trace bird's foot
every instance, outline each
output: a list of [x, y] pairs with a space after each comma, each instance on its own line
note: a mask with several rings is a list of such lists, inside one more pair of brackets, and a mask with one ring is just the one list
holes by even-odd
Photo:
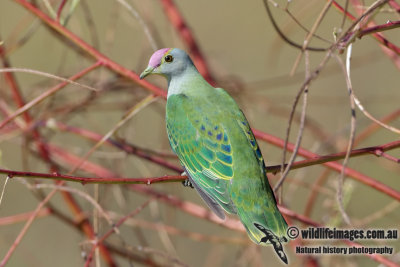
[[[193, 184], [192, 183], [188, 177], [187, 180], [186, 178], [183, 182], [182, 180], [182, 185], [186, 187], [194, 188]], [[186, 172], [184, 172], [180, 175], [183, 176], [188, 176]]]
[[187, 180], [186, 178], [183, 182], [182, 180], [182, 185], [186, 187], [194, 188], [194, 187], [190, 180], [189, 179], [188, 177]]
[[273, 245], [274, 249], [278, 256], [284, 263], [288, 264], [288, 260], [282, 246], [281, 241], [287, 241], [287, 240], [284, 236], [284, 239], [279, 239], [272, 231], [257, 223], [254, 223], [254, 226], [264, 233], [265, 235], [262, 239], [261, 237], [260, 243], [267, 243], [268, 241]]

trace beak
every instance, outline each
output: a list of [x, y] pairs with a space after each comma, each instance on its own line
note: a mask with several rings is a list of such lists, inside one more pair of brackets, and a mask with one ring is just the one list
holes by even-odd
[[145, 77], [153, 72], [154, 68], [155, 67], [148, 66], [140, 75], [140, 79], [146, 78]]

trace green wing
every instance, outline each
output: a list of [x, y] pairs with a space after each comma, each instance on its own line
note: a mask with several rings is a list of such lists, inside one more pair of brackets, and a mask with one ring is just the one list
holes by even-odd
[[230, 213], [236, 213], [236, 209], [231, 200], [228, 188], [228, 184], [234, 175], [233, 166], [233, 159], [231, 143], [228, 135], [222, 124], [218, 118], [220, 114], [211, 109], [206, 115], [204, 111], [207, 106], [199, 105], [198, 98], [195, 104], [193, 99], [181, 94], [169, 97], [167, 105], [167, 131], [171, 146], [178, 156], [188, 175], [199, 193], [204, 200], [219, 217], [224, 218], [224, 214], [220, 207]]
[[271, 230], [277, 237], [282, 238], [286, 235], [287, 224], [276, 206], [276, 200], [267, 179], [263, 158], [255, 138], [244, 115], [234, 101], [223, 89], [216, 89], [213, 93], [204, 97], [188, 97], [183, 94], [169, 96], [167, 104], [167, 124], [169, 140], [173, 149], [179, 158], [194, 186], [208, 206], [220, 217], [224, 218], [223, 210], [232, 213], [238, 214], [250, 237], [258, 245], [264, 238], [266, 233], [259, 229]]
[[244, 114], [241, 110], [237, 105], [236, 103], [224, 89], [220, 88], [216, 88], [216, 90], [221, 96], [225, 101], [224, 105], [228, 106], [231, 111], [231, 115], [240, 127], [242, 131], [242, 132], [246, 137], [254, 152], [254, 153], [263, 172], [265, 171], [265, 166], [263, 158], [255, 137], [246, 118]]

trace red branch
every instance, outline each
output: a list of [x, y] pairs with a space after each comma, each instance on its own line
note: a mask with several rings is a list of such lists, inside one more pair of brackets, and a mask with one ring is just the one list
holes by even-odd
[[117, 228], [121, 226], [127, 219], [135, 216], [145, 208], [153, 199], [149, 199], [141, 205], [139, 206], [134, 210], [125, 216], [121, 218], [118, 222], [114, 224], [112, 228], [109, 230], [100, 238], [97, 241], [93, 246], [88, 256], [86, 261], [85, 266], [90, 266], [93, 256], [95, 250], [98, 245], [104, 243], [105, 240], [115, 232]]
[[[367, 137], [371, 135], [379, 129], [381, 129], [381, 126], [378, 124], [374, 122], [370, 122], [372, 123], [361, 132], [358, 135], [355, 140], [354, 146], [355, 145], [356, 145], [367, 138]], [[386, 115], [379, 120], [384, 123], [388, 123], [399, 117], [400, 117], [400, 108], [396, 110], [387, 115]]]
[[[14, 76], [14, 73], [10, 72], [5, 72], [4, 75], [6, 81], [9, 85], [12, 90], [12, 94], [14, 99], [14, 101], [17, 105], [19, 107], [23, 106], [25, 104], [23, 99], [19, 92], [18, 86], [16, 80]], [[11, 67], [6, 56], [4, 46], [0, 44], [0, 57], [2, 58], [3, 66], [3, 67], [7, 68]], [[31, 122], [32, 118], [30, 117], [29, 113], [25, 113], [24, 116], [24, 120], [27, 122]]]
[[[384, 157], [397, 163], [399, 163], [399, 159], [398, 159], [387, 154], [383, 152], [400, 147], [400, 140], [392, 142], [377, 146], [361, 148], [359, 149], [355, 149], [350, 152], [350, 157], [354, 157], [361, 156], [367, 154], [371, 154], [375, 155], [379, 157]], [[331, 154], [323, 156], [318, 156], [314, 158], [298, 161], [292, 164], [291, 169], [296, 169], [328, 162], [340, 160], [345, 158], [347, 152], [341, 152], [339, 153]], [[267, 172], [277, 172], [281, 170], [281, 165], [272, 166], [266, 167]]]
[[[25, 102], [20, 92], [19, 87], [13, 73], [8, 73], [7, 71], [4, 75], [11, 89], [13, 97], [15, 102], [19, 108], [25, 105]], [[47, 162], [49, 157], [44, 145], [42, 141], [41, 140], [40, 134], [38, 130], [34, 130], [33, 132], [33, 136], [36, 142], [36, 146], [37, 146], [43, 159]], [[5, 53], [4, 46], [0, 46], [0, 57], [2, 58], [3, 64], [4, 67], [7, 68], [11, 67], [9, 63]], [[25, 112], [23, 116], [24, 119], [27, 124], [30, 124], [33, 120], [29, 113]], [[55, 166], [51, 166], [52, 169]]]
[[358, 37], [361, 38], [365, 35], [377, 32], [380, 32], [400, 27], [400, 21], [393, 21], [395, 22], [388, 21], [387, 23], [370, 27], [363, 30], [358, 34]]
[[[104, 142], [118, 148], [130, 154], [134, 154], [140, 157], [150, 161], [159, 165], [175, 171], [181, 173], [183, 172], [183, 169], [165, 160], [161, 157], [151, 155], [145, 151], [124, 143], [118, 142], [110, 138]], [[103, 136], [97, 133], [90, 131], [86, 129], [79, 128], [66, 125], [60, 122], [56, 122], [54, 126], [58, 128], [59, 130], [68, 132], [76, 134], [96, 142], [102, 140]]]
[[67, 1], [68, 0], [62, 0], [62, 2], [61, 2], [57, 11], [57, 19], [59, 22], [60, 18], [63, 8], [65, 5]]
[[184, 176], [165, 176], [150, 178], [133, 178], [111, 177], [105, 177], [101, 178], [95, 177], [80, 177], [55, 173], [51, 174], [45, 173], [31, 172], [17, 171], [2, 169], [0, 169], [0, 173], [6, 174], [9, 178], [18, 177], [33, 178], [52, 179], [61, 180], [65, 181], [78, 182], [84, 185], [87, 184], [145, 184], [149, 185], [154, 183], [167, 182], [174, 182], [183, 181], [188, 177]]
[[[57, 174], [51, 174], [27, 172], [22, 172], [0, 169], [0, 173], [5, 173], [11, 176], [34, 177], [41, 178], [54, 179], [78, 182], [83, 184], [90, 183], [113, 184], [128, 184], [137, 183], [148, 184], [162, 182], [170, 182], [183, 181], [186, 177], [178, 176], [167, 176], [152, 178], [114, 178], [112, 173], [101, 168], [103, 178], [94, 178], [80, 177]], [[378, 146], [356, 149], [351, 152], [351, 157], [367, 154], [372, 154], [385, 157], [398, 163], [400, 160], [383, 152], [385, 151], [400, 147], [400, 140]], [[344, 158], [346, 152], [344, 152], [322, 156], [317, 156], [311, 159], [298, 161], [293, 164], [293, 169], [319, 164], [326, 163]], [[72, 155], [68, 155], [60, 149], [54, 146], [49, 146], [49, 149], [56, 155], [60, 155], [69, 161], [75, 162], [80, 160], [77, 158], [72, 158]], [[368, 185], [368, 184], [373, 183], [376, 189], [383, 188], [386, 190], [389, 189], [385, 185], [368, 177], [366, 181], [361, 175], [358, 180]], [[393, 190], [389, 191], [382, 191], [385, 193], [399, 200], [400, 200], [400, 192]], [[279, 171], [280, 165], [266, 167], [267, 172], [274, 172]], [[95, 140], [103, 138], [100, 135], [87, 131], [86, 135], [88, 135]], [[90, 167], [91, 168], [99, 169], [100, 167], [92, 163], [86, 162], [86, 168]], [[302, 153], [311, 153], [303, 149], [302, 148]], [[81, 134], [83, 129], [78, 129]], [[151, 160], [152, 156], [147, 156]], [[106, 141], [111, 143], [111, 140]]]
[[[55, 93], [69, 84], [68, 82], [64, 81], [53, 87], [42, 94], [33, 101], [31, 101], [31, 103], [37, 100], [37, 99], [41, 99], [38, 101], [42, 101], [47, 97]], [[69, 78], [69, 80], [74, 81], [84, 76], [101, 65], [101, 62], [97, 62], [75, 74]], [[18, 116], [22, 114], [26, 117], [26, 113], [27, 114], [29, 115], [28, 111], [20, 111], [22, 107], [29, 105], [29, 103], [26, 105], [24, 105], [20, 107], [20, 109], [3, 120], [0, 124], [0, 129], [1, 129], [8, 123], [14, 119]], [[38, 103], [40, 102], [36, 102], [36, 104]]]
[[388, 4], [399, 13], [400, 13], [400, 4], [399, 4], [394, 0], [389, 0]]
[[[38, 130], [34, 128], [33, 135], [40, 155], [46, 162], [50, 164], [51, 171], [56, 171], [58, 167], [51, 163], [49, 152], [45, 144], [41, 138], [41, 136]], [[81, 219], [85, 217], [78, 203], [70, 193], [64, 191], [61, 193], [65, 201], [73, 212], [76, 217]], [[12, 90], [15, 101], [19, 107], [25, 106], [25, 103], [14, 78], [13, 73], [5, 73], [6, 76]], [[101, 245], [100, 248], [101, 254], [109, 266], [117, 266], [113, 259], [110, 253], [104, 245]], [[82, 228], [85, 233], [89, 238], [93, 239], [95, 235], [94, 231], [87, 219], [82, 221]], [[0, 55], [3, 60], [4, 67], [10, 67], [6, 58], [4, 51], [0, 45]], [[27, 124], [33, 123], [33, 120], [27, 111], [23, 115]], [[9, 251], [11, 256], [11, 254], [16, 247], [17, 246], [13, 246]], [[6, 257], [5, 262], [9, 259]], [[15, 245], [18, 243], [13, 243]]]
[[[375, 180], [370, 177], [350, 168], [345, 168], [345, 175], [353, 178], [363, 183], [396, 199], [400, 200], [400, 193], [392, 188], [382, 183]], [[280, 147], [284, 147], [284, 140], [281, 139], [269, 134], [253, 129], [254, 135], [258, 138], [267, 142], [275, 145]], [[307, 150], [303, 148], [299, 148], [298, 154], [306, 158], [316, 158], [320, 156]], [[322, 164], [335, 171], [341, 173], [343, 166], [336, 162], [327, 162]], [[287, 147], [289, 151], [293, 151], [294, 147], [294, 143], [288, 143]]]
[[[113, 174], [107, 170], [90, 162], [86, 162], [85, 168], [96, 169], [101, 170], [103, 178], [96, 178], [80, 177], [57, 174], [52, 174], [28, 172], [22, 172], [0, 169], [0, 173], [5, 173], [12, 177], [13, 176], [32, 177], [63, 180], [70, 181], [79, 182], [83, 184], [91, 183], [112, 184], [135, 184], [139, 183], [144, 184], [149, 184], [163, 182], [173, 182], [182, 181], [186, 178], [182, 176], [167, 176], [151, 178], [129, 178], [113, 177]], [[315, 155], [316, 156], [306, 160], [297, 161], [293, 165], [293, 169], [324, 163], [324, 164], [333, 163], [328, 161], [335, 161], [344, 158], [346, 152], [337, 153], [324, 156], [317, 156], [317, 155], [302, 149], [300, 155], [307, 156]], [[386, 157], [398, 163], [399, 160], [391, 156], [384, 153], [384, 151], [400, 147], [400, 140], [392, 142], [383, 145], [358, 149], [351, 151], [351, 157], [367, 154], [374, 154], [374, 155]], [[373, 184], [373, 188], [377, 189], [399, 200], [400, 200], [400, 192], [390, 188], [383, 184], [368, 177], [366, 178], [359, 173], [350, 169], [350, 174], [354, 175], [354, 178], [368, 185]], [[62, 157], [70, 162], [78, 162], [80, 159], [71, 155], [52, 145], [48, 145], [48, 149], [54, 154]], [[95, 140], [103, 138], [99, 135], [88, 131], [85, 135]], [[280, 165], [267, 167], [267, 172], [279, 171]], [[327, 166], [339, 171], [341, 165], [337, 163]], [[275, 137], [278, 144], [284, 142], [283, 141]], [[289, 149], [291, 150], [294, 144], [290, 144]], [[78, 129], [81, 134], [83, 129]], [[268, 139], [268, 143], [271, 139], [271, 138]], [[67, 127], [63, 125], [62, 127]]]
[[[395, 45], [382, 36], [380, 33], [372, 33], [372, 36], [382, 44], [394, 52], [398, 55], [400, 55], [400, 48]], [[355, 17], [350, 13], [347, 11], [339, 4], [335, 1], [334, 0], [332, 4], [340, 11], [340, 12], [345, 13], [346, 16], [352, 20], [356, 20], [356, 17]]]
[[160, 0], [163, 6], [166, 14], [169, 20], [178, 32], [183, 41], [189, 49], [189, 52], [197, 68], [204, 78], [210, 83], [214, 85], [215, 82], [210, 72], [206, 62], [205, 58], [201, 52], [199, 47], [191, 31], [173, 0]]
[[140, 86], [149, 90], [157, 95], [161, 96], [166, 97], [166, 93], [165, 91], [150, 83], [145, 80], [140, 80], [139, 75], [124, 67], [114, 62], [94, 48], [64, 27], [58, 23], [58, 21], [52, 19], [36, 7], [29, 2], [25, 0], [13, 0], [20, 4], [40, 19], [57, 32], [71, 41], [97, 61], [101, 61], [103, 65], [117, 73], [131, 80]]
[[[27, 220], [31, 217], [33, 212], [24, 212], [26, 213], [22, 213], [14, 215], [3, 217], [0, 218], [0, 226], [2, 226], [10, 224], [14, 224], [20, 222], [26, 221]], [[49, 208], [44, 208], [40, 210], [36, 216], [37, 218], [46, 216], [52, 213], [52, 210]]]

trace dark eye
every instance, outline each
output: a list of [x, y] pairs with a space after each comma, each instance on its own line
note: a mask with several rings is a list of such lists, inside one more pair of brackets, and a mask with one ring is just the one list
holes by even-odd
[[168, 56], [164, 56], [166, 57], [164, 58], [166, 62], [171, 63], [173, 60], [173, 56], [170, 55], [166, 55]]

